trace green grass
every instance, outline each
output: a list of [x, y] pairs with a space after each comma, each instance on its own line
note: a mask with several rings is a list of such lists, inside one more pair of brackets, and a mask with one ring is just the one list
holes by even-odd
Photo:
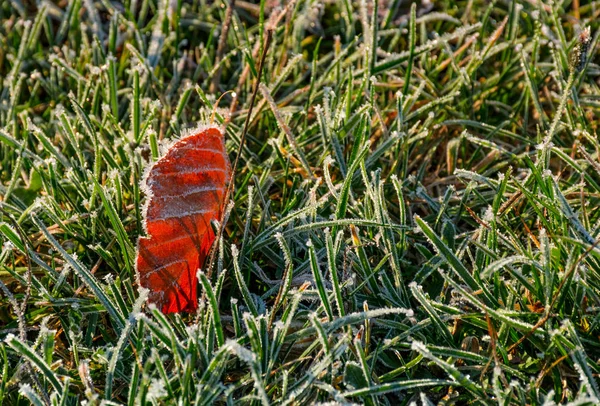
[[[270, 1], [254, 5], [239, 0], [231, 10], [228, 2], [145, 0], [124, 2], [76, 0], [57, 3], [13, 0], [0, 2], [0, 242], [0, 404], [129, 404], [301, 404], [324, 402], [379, 404], [598, 404], [600, 400], [600, 186], [600, 69], [596, 55], [599, 27], [598, 2], [560, 1], [441, 1], [413, 8], [401, 1], [299, 0], [280, 10]], [[146, 198], [139, 185], [145, 169], [162, 154], [161, 146], [191, 126], [210, 120], [217, 97], [227, 91], [214, 115], [217, 123], [227, 123], [226, 142], [232, 161], [240, 150], [231, 214], [217, 248], [214, 272], [201, 275], [199, 314], [165, 316], [148, 304], [136, 283], [134, 263], [137, 237], [143, 232], [141, 210]], [[261, 82], [243, 146], [242, 132], [257, 79]], [[592, 29], [588, 51], [579, 36], [587, 25]], [[262, 50], [266, 55], [262, 77], [257, 78]]]

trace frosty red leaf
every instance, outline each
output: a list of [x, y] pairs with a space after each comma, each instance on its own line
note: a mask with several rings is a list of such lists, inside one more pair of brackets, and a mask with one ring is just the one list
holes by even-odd
[[140, 285], [150, 290], [149, 300], [160, 308], [163, 313], [182, 312], [193, 312], [197, 307], [197, 271], [203, 264], [215, 237], [210, 224], [212, 219], [219, 219], [227, 186], [231, 176], [230, 164], [225, 149], [222, 131], [215, 127], [201, 127], [174, 143], [164, 156], [151, 167], [143, 185], [147, 187], [148, 200], [144, 211], [145, 225], [148, 237], [139, 237], [136, 265]]

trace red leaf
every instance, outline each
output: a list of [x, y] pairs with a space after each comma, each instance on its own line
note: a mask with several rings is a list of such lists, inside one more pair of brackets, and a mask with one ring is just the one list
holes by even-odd
[[230, 163], [225, 150], [222, 131], [215, 127], [201, 127], [189, 135], [177, 141], [161, 159], [152, 166], [145, 181], [147, 186], [148, 201], [144, 211], [145, 225], [148, 237], [139, 237], [136, 264], [140, 285], [150, 290], [149, 300], [154, 303], [165, 313], [195, 311], [197, 307], [197, 271], [203, 264], [215, 237], [210, 224], [211, 220], [220, 218], [227, 185], [231, 177]]

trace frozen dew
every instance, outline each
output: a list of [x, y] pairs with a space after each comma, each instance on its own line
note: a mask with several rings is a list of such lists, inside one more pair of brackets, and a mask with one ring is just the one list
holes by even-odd
[[167, 389], [166, 391], [165, 383], [162, 379], [158, 378], [153, 378], [147, 392], [147, 397], [152, 403], [167, 396], [168, 394]]
[[488, 206], [485, 211], [483, 216], [482, 220], [488, 223], [491, 223], [495, 221], [495, 216], [493, 210], [494, 209], [490, 206]]
[[3, 251], [11, 251], [16, 248], [14, 244], [9, 240], [5, 240], [3, 244]]

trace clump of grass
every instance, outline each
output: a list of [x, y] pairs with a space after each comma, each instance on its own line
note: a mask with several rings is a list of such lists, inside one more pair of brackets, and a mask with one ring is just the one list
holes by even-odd
[[[596, 54], [598, 26], [594, 4], [563, 9], [563, 3], [454, 1], [405, 6], [400, 1], [302, 1], [283, 3], [134, 1], [124, 3], [81, 1], [35, 4], [16, 0], [0, 3], [0, 177], [2, 250], [0, 256], [0, 400], [5, 403], [78, 404], [85, 400], [93, 404], [255, 403], [467, 404], [599, 403], [600, 305], [598, 86]], [[166, 316], [149, 304], [135, 282], [135, 241], [142, 231], [140, 180], [146, 167], [160, 156], [160, 146], [197, 122], [209, 120], [216, 97], [229, 90], [214, 117], [227, 128], [227, 146], [233, 158], [240, 151], [228, 221], [216, 245], [214, 270], [200, 274], [202, 297], [198, 314]], [[250, 118], [250, 98], [258, 80], [262, 83]], [[265, 52], [263, 74], [258, 78], [258, 58]], [[243, 146], [241, 136], [245, 121], [249, 129]]]

